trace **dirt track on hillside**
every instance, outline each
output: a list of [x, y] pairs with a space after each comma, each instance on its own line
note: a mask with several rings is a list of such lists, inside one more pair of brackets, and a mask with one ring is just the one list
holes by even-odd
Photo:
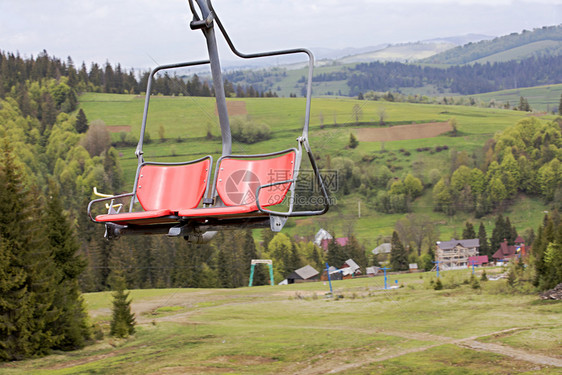
[[447, 122], [435, 122], [433, 123], [429, 123], [406, 125], [400, 125], [391, 127], [377, 128], [361, 128], [356, 130], [358, 141], [369, 142], [391, 141], [430, 138], [438, 136], [453, 130], [452, 126]]

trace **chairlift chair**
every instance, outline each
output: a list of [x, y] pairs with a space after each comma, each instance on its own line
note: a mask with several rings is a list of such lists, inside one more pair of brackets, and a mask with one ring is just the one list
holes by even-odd
[[[203, 243], [209, 241], [218, 230], [244, 228], [269, 227], [274, 231], [280, 231], [289, 217], [321, 215], [329, 210], [329, 197], [310, 147], [308, 139], [314, 57], [308, 49], [295, 49], [249, 54], [240, 53], [234, 46], [211, 4], [211, 0], [195, 0], [202, 15], [198, 14], [193, 0], [188, 0], [193, 19], [190, 24], [191, 30], [201, 30], [206, 39], [210, 59], [158, 66], [152, 70], [148, 80], [140, 137], [135, 153], [138, 163], [133, 192], [114, 196], [100, 195], [102, 198], [92, 200], [88, 206], [88, 214], [91, 220], [105, 225], [107, 239], [129, 234], [164, 234], [177, 237], [182, 236], [192, 243]], [[308, 75], [305, 118], [302, 133], [297, 139], [297, 147], [271, 153], [248, 155], [232, 155], [232, 141], [222, 76], [215, 35], [216, 24], [234, 54], [246, 59], [292, 54], [306, 54], [308, 58]], [[160, 163], [144, 161], [143, 149], [151, 90], [154, 77], [158, 71], [210, 64], [222, 139], [222, 155], [218, 160], [212, 177], [211, 172], [213, 159], [210, 155], [196, 160], [179, 163]], [[316, 182], [323, 200], [323, 207], [318, 210], [294, 210], [295, 189], [304, 151], [308, 155]], [[108, 212], [94, 217], [92, 213], [92, 206], [105, 201]], [[121, 213], [122, 206], [114, 203], [124, 198], [130, 199], [129, 210]], [[288, 193], [289, 197], [286, 211], [274, 210], [275, 206], [285, 201]], [[136, 201], [142, 206], [142, 211], [134, 211]], [[280, 171], [285, 173], [271, 173]]]

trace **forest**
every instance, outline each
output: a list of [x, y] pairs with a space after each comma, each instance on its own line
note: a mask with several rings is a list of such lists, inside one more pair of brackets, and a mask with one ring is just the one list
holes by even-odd
[[[422, 87], [426, 85], [433, 85], [441, 92], [468, 95], [514, 88], [529, 87], [562, 82], [562, 55], [557, 56], [533, 57], [519, 61], [514, 61], [482, 64], [478, 63], [441, 68], [414, 64], [406, 64], [395, 62], [375, 62], [358, 64], [347, 72], [346, 77], [351, 97], [370, 90], [379, 91], [399, 91], [400, 89]], [[323, 79], [327, 81], [332, 79], [331, 75], [326, 75]], [[333, 79], [341, 79], [341, 73], [335, 73], [338, 75]]]
[[[219, 234], [210, 245], [197, 245], [155, 237], [131, 237], [109, 242], [103, 238], [103, 226], [93, 225], [85, 213], [94, 185], [103, 191], [123, 191], [124, 184], [118, 151], [113, 147], [106, 125], [99, 121], [89, 121], [78, 107], [79, 94], [86, 91], [117, 93], [140, 93], [145, 74], [138, 81], [132, 72], [124, 73], [120, 67], [92, 65], [89, 71], [84, 64], [77, 71], [70, 58], [66, 62], [43, 53], [36, 58], [25, 59], [13, 54], [0, 53], [0, 136], [3, 140], [0, 149], [0, 294], [0, 360], [15, 360], [58, 350], [72, 350], [86, 345], [93, 331], [87, 320], [81, 293], [113, 289], [120, 278], [125, 278], [128, 288], [203, 287], [237, 287], [247, 285], [251, 258], [266, 257], [275, 261], [275, 282], [280, 281], [291, 271], [308, 263], [319, 270], [324, 263], [339, 264], [352, 257], [362, 268], [376, 263], [378, 259], [370, 259], [352, 231], [346, 232], [347, 244], [342, 246], [332, 240], [326, 254], [311, 242], [311, 238], [293, 238], [283, 233], [274, 235], [269, 229], [260, 234], [261, 240], [256, 242], [253, 231], [227, 231]], [[342, 188], [337, 194], [347, 195], [358, 192], [378, 202], [381, 211], [408, 212], [408, 204], [425, 190], [432, 188], [436, 199], [435, 209], [449, 215], [456, 211], [473, 212], [477, 215], [490, 212], [492, 206], [506, 204], [519, 192], [541, 197], [546, 202], [562, 202], [562, 147], [561, 122], [545, 122], [529, 117], [496, 137], [483, 148], [484, 158], [479, 162], [470, 155], [459, 153], [453, 159], [448, 176], [426, 182], [411, 174], [397, 180], [386, 165], [376, 165], [374, 157], [359, 166], [349, 158], [322, 156], [324, 167], [337, 170]], [[536, 284], [542, 286], [551, 285], [559, 277], [551, 271], [558, 260], [559, 244], [556, 230], [559, 220], [555, 218], [540, 231], [539, 274]], [[178, 77], [162, 76], [156, 86], [159, 94], [174, 95], [168, 88], [180, 85], [192, 95], [213, 95], [207, 84], [194, 77], [186, 81]], [[255, 285], [268, 283], [264, 270], [258, 269], [255, 279]], [[411, 241], [403, 236], [400, 241], [409, 245]]]

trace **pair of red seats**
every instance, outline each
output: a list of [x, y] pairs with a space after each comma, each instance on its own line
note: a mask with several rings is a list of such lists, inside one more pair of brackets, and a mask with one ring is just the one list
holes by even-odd
[[[219, 158], [214, 178], [214, 183], [210, 185], [212, 158], [209, 156], [189, 163], [143, 163], [139, 168], [133, 193], [91, 201], [90, 207], [95, 202], [120, 197], [131, 196], [139, 202], [144, 211], [114, 213], [110, 208], [110, 213], [96, 216], [94, 222], [122, 224], [145, 225], [171, 223], [193, 219], [198, 220], [231, 217], [246, 217], [268, 215], [259, 208], [280, 204], [284, 199], [291, 185], [294, 174], [296, 150], [292, 149], [270, 157], [264, 158], [229, 156]], [[201, 202], [206, 192], [205, 207], [201, 207]]]

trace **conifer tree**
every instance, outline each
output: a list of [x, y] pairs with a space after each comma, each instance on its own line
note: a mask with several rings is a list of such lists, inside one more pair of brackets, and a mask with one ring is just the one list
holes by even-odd
[[493, 230], [492, 235], [490, 239], [490, 245], [491, 249], [489, 250], [493, 253], [499, 249], [501, 243], [505, 240], [505, 221], [502, 215], [499, 214], [495, 222], [495, 226]]
[[136, 323], [134, 314], [131, 311], [131, 301], [129, 298], [129, 292], [125, 292], [126, 285], [124, 277], [116, 275], [114, 281], [115, 292], [113, 294], [113, 298], [112, 319], [110, 325], [110, 335], [121, 338], [125, 338], [135, 333], [135, 325]]
[[472, 239], [476, 238], [476, 235], [473, 224], [467, 221], [465, 225], [465, 229], [463, 230], [462, 239]]
[[60, 312], [53, 306], [54, 294], [53, 260], [49, 255], [49, 250], [41, 237], [43, 230], [40, 211], [41, 207], [40, 194], [36, 191], [30, 191], [25, 185], [21, 169], [14, 158], [11, 147], [5, 137], [2, 147], [0, 159], [0, 274], [4, 277], [0, 278], [0, 360], [16, 360], [31, 356], [47, 353], [58, 339], [55, 333], [48, 329], [48, 325], [58, 318]]
[[47, 226], [47, 237], [56, 269], [54, 274], [56, 279], [55, 304], [60, 312], [59, 318], [49, 325], [52, 330], [63, 335], [54, 348], [65, 350], [72, 350], [83, 347], [91, 334], [86, 309], [79, 289], [78, 278], [86, 266], [85, 260], [78, 255], [79, 245], [67, 218], [64, 214], [59, 194], [53, 181], [51, 181], [46, 206], [45, 222]]
[[329, 265], [338, 268], [340, 268], [348, 258], [347, 258], [343, 247], [338, 244], [333, 237], [328, 244], [327, 257], [327, 261]]
[[390, 263], [391, 267], [393, 271], [397, 271], [408, 270], [409, 266], [408, 261], [407, 252], [400, 240], [397, 232], [393, 231], [391, 242]]
[[490, 253], [490, 247], [488, 242], [486, 230], [482, 222], [481, 221], [479, 228], [478, 234], [479, 242], [480, 247], [479, 250], [480, 255], [487, 255], [489, 256], [494, 255]]
[[80, 134], [85, 133], [88, 129], [88, 121], [84, 112], [81, 108], [78, 113], [76, 118], [75, 127], [76, 131]]

